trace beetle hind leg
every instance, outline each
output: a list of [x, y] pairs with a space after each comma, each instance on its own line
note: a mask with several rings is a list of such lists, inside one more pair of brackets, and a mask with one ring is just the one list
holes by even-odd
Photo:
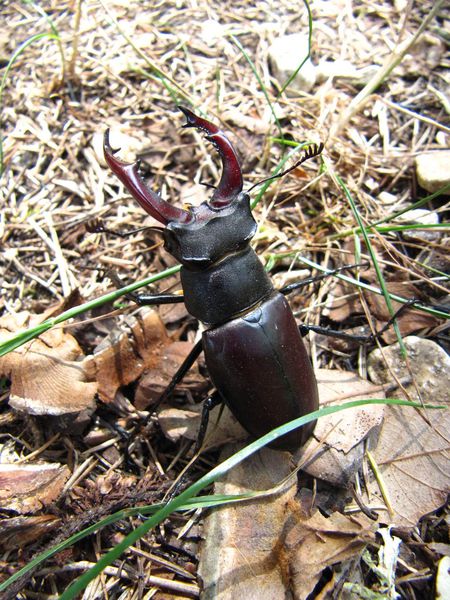
[[194, 451], [195, 456], [201, 449], [205, 440], [205, 438], [209, 422], [209, 417], [212, 410], [217, 406], [224, 403], [224, 401], [220, 394], [216, 391], [203, 402], [202, 409], [201, 420], [197, 439]]
[[178, 481], [176, 481], [166, 497], [166, 501], [169, 501], [182, 491], [182, 489], [188, 482], [195, 463], [204, 443], [208, 427], [210, 412], [217, 406], [225, 403], [219, 392], [215, 391], [203, 402], [200, 426], [196, 443], [194, 449], [193, 457], [179, 477]]

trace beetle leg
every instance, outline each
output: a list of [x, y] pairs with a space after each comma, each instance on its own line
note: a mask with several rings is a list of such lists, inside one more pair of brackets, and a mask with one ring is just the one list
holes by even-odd
[[409, 308], [420, 303], [417, 299], [410, 299], [402, 305], [386, 323], [382, 328], [375, 332], [365, 335], [358, 335], [330, 329], [325, 327], [303, 324], [299, 326], [300, 333], [303, 337], [311, 331], [317, 333], [330, 337], [346, 340], [353, 341], [363, 346], [373, 343], [378, 340], [380, 340], [382, 335], [388, 330], [399, 316]]
[[[140, 306], [153, 306], [161, 304], [165, 304], [184, 303], [184, 295], [166, 293], [150, 294], [131, 292], [129, 292], [123, 295]], [[106, 273], [116, 287], [116, 288], [120, 289], [125, 286], [119, 276], [113, 271], [107, 269]]]
[[195, 446], [193, 458], [172, 488], [165, 499], [168, 502], [178, 494], [187, 482], [194, 463], [203, 445], [209, 421], [209, 416], [212, 409], [219, 405], [224, 403], [223, 399], [217, 391], [216, 391], [204, 401], [202, 408], [202, 413], [198, 436]]
[[232, 198], [236, 197], [242, 190], [243, 182], [240, 166], [234, 149], [231, 143], [222, 131], [215, 125], [207, 120], [197, 116], [189, 109], [182, 106], [177, 107], [183, 112], [186, 117], [187, 121], [183, 127], [194, 127], [206, 133], [206, 138], [211, 141], [221, 156], [223, 168], [221, 179], [210, 201], [210, 205], [215, 208], [227, 206]]
[[199, 340], [194, 346], [174, 375], [166, 388], [162, 394], [159, 398], [156, 404], [153, 408], [154, 412], [158, 408], [160, 404], [164, 402], [170, 395], [173, 391], [178, 383], [182, 380], [188, 371], [192, 366], [202, 351], [202, 340]]
[[183, 303], [185, 300], [183, 295], [166, 293], [168, 294], [140, 294], [133, 292], [126, 294], [127, 298], [128, 297], [140, 306], [151, 306], [167, 304]]
[[332, 270], [317, 276], [307, 278], [300, 281], [289, 284], [285, 286], [278, 290], [282, 295], [287, 295], [312, 283], [315, 283], [335, 274], [343, 271], [350, 270], [355, 268], [362, 267], [368, 268], [369, 264], [368, 262], [363, 262], [344, 266]]
[[224, 403], [224, 401], [220, 394], [216, 391], [203, 402], [201, 420], [197, 439], [196, 444], [194, 450], [194, 456], [200, 451], [205, 439], [205, 436], [208, 428], [210, 412], [217, 406]]

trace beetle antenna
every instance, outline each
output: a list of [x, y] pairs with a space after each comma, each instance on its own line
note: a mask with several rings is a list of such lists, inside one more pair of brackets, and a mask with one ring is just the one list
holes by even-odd
[[199, 181], [199, 185], [201, 185], [210, 189], [216, 189], [216, 186], [213, 184], [207, 182], [201, 181]]
[[258, 182], [251, 186], [245, 193], [248, 193], [257, 186], [268, 181], [283, 177], [290, 172], [294, 170], [303, 163], [310, 159], [320, 155], [325, 145], [321, 142], [318, 144], [312, 144], [305, 149], [303, 155], [294, 165], [290, 167], [286, 170], [280, 173], [273, 175]]
[[114, 231], [104, 226], [101, 220], [96, 218], [86, 223], [86, 230], [90, 233], [106, 233], [110, 235], [122, 238], [125, 238], [131, 235], [150, 230], [156, 233], [163, 234], [164, 230], [163, 228], [152, 226], [146, 226], [125, 232], [123, 233]]

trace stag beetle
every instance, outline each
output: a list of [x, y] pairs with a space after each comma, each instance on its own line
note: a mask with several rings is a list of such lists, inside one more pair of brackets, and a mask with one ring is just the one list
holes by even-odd
[[[276, 290], [250, 243], [258, 227], [252, 215], [249, 193], [242, 191], [243, 181], [240, 166], [232, 144], [218, 127], [184, 107], [179, 107], [188, 120], [183, 127], [193, 127], [205, 133], [220, 155], [222, 162], [221, 179], [210, 200], [187, 210], [173, 206], [147, 187], [138, 170], [138, 163], [127, 163], [117, 159], [109, 141], [109, 131], [105, 131], [104, 152], [106, 163], [144, 209], [165, 226], [161, 231], [165, 248], [182, 264], [180, 272], [183, 294], [137, 295], [134, 299], [140, 304], [157, 304], [184, 301], [188, 312], [206, 326], [202, 338], [182, 365], [169, 388], [173, 389], [203, 350], [208, 371], [217, 392], [204, 403], [204, 416], [214, 404], [225, 401], [242, 426], [256, 438], [283, 424], [318, 409], [318, 389], [313, 369], [291, 309], [283, 294]], [[276, 449], [295, 450], [306, 442], [315, 426], [313, 422], [280, 438], [271, 445]], [[323, 147], [312, 144], [295, 166], [276, 176], [281, 176], [311, 157], [319, 155]]]

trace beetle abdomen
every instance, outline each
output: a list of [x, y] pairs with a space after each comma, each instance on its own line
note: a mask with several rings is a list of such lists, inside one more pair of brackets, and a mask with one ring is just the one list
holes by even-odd
[[[243, 317], [236, 318], [216, 328], [205, 331], [203, 335], [203, 343], [206, 362], [212, 381], [233, 413], [245, 429], [256, 438], [285, 423], [318, 409], [318, 395], [316, 379], [302, 339], [288, 303], [279, 292], [274, 292], [267, 301]], [[307, 441], [315, 424], [310, 424], [279, 439], [271, 445], [278, 449], [294, 450]]]

